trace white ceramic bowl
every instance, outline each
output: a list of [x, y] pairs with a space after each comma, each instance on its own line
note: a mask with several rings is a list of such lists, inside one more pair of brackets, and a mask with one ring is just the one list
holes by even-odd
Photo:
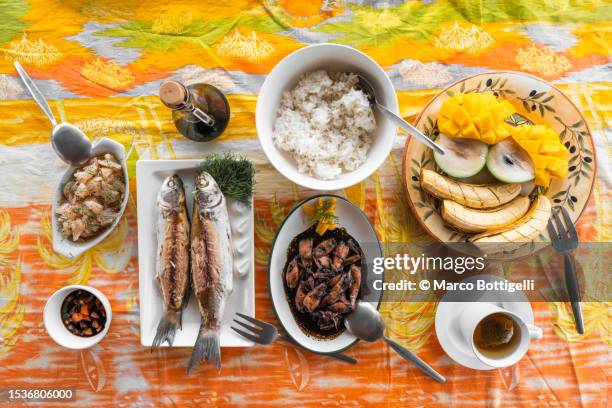
[[101, 242], [111, 233], [118, 224], [123, 215], [129, 199], [129, 180], [126, 163], [126, 154], [123, 145], [111, 139], [106, 138], [102, 138], [95, 142], [92, 151], [92, 155], [96, 156], [107, 153], [111, 153], [121, 162], [126, 186], [124, 197], [116, 220], [108, 227], [99, 234], [91, 239], [81, 242], [74, 242], [63, 235], [60, 229], [57, 219], [56, 210], [63, 202], [63, 187], [77, 169], [75, 166], [71, 166], [67, 169], [58, 185], [52, 207], [53, 250], [57, 253], [69, 258], [73, 258], [77, 256]]
[[343, 189], [364, 180], [383, 164], [392, 148], [396, 133], [396, 126], [382, 116], [378, 110], [374, 110], [377, 124], [373, 142], [364, 164], [354, 171], [344, 173], [334, 180], [322, 180], [299, 172], [295, 161], [290, 154], [277, 148], [272, 139], [274, 125], [282, 94], [295, 86], [300, 76], [313, 70], [324, 69], [331, 71], [354, 72], [366, 78], [374, 88], [378, 101], [394, 112], [398, 114], [398, 100], [392, 84], [386, 73], [375, 61], [365, 54], [348, 46], [326, 43], [309, 46], [295, 51], [279, 62], [267, 76], [258, 95], [256, 111], [256, 128], [261, 145], [270, 162], [279, 172], [295, 183], [307, 188], [326, 191]]
[[[101, 341], [105, 336], [110, 326], [112, 317], [112, 312], [110, 303], [104, 294], [98, 290], [92, 287], [79, 285], [71, 285], [62, 288], [55, 292], [48, 300], [45, 306], [43, 314], [44, 324], [47, 332], [54, 341], [61, 346], [71, 349], [85, 349], [91, 347]], [[90, 337], [80, 337], [73, 334], [65, 327], [61, 319], [61, 307], [64, 300], [70, 293], [79, 289], [84, 290], [96, 296], [101, 302], [106, 312], [106, 321], [105, 326], [101, 332], [94, 336]]]
[[[331, 353], [340, 351], [351, 347], [358, 339], [346, 330], [334, 339], [314, 337], [304, 332], [298, 324], [289, 306], [283, 283], [283, 269], [286, 263], [288, 246], [295, 237], [311, 226], [302, 208], [304, 204], [311, 203], [321, 197], [333, 197], [337, 198], [335, 215], [338, 217], [337, 224], [345, 229], [358, 243], [363, 251], [367, 266], [362, 283], [362, 290], [365, 284], [370, 290], [373, 286], [372, 280], [385, 278], [373, 274], [371, 266], [374, 258], [383, 256], [382, 247], [375, 231], [367, 216], [357, 207], [342, 197], [331, 195], [318, 195], [309, 198], [296, 205], [288, 215], [281, 225], [271, 248], [269, 262], [269, 285], [270, 295], [276, 316], [288, 335], [304, 348], [317, 353]], [[372, 291], [367, 300], [377, 309], [382, 293]], [[366, 300], [360, 293], [360, 301]]]

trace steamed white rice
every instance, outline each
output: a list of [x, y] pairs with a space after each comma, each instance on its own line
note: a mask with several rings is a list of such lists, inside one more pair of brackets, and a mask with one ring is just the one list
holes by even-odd
[[309, 174], [320, 179], [328, 180], [336, 178], [345, 171], [355, 170], [365, 162], [367, 153], [371, 145], [376, 124], [373, 112], [363, 91], [355, 89], [358, 79], [357, 75], [350, 73], [329, 73], [324, 70], [318, 70], [306, 74], [300, 78], [295, 88], [283, 94], [274, 127], [273, 141], [279, 149], [289, 152], [296, 161], [300, 172]]

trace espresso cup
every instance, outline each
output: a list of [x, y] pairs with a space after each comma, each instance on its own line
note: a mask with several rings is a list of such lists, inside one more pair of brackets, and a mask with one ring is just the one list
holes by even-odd
[[[490, 303], [481, 302], [483, 303], [473, 303], [466, 307], [460, 316], [460, 325], [462, 334], [469, 347], [477, 358], [483, 363], [491, 367], [498, 368], [511, 366], [521, 360], [529, 349], [530, 341], [533, 340], [541, 339], [543, 334], [539, 327], [526, 323], [521, 317], [516, 314]], [[483, 352], [477, 345], [474, 338], [475, 332], [479, 324], [485, 319], [495, 314], [496, 315], [502, 315], [513, 321], [513, 336], [511, 341], [506, 346], [500, 346], [500, 349], [490, 352]]]

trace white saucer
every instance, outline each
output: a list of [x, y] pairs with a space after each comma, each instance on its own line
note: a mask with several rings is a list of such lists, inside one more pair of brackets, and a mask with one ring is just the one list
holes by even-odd
[[[441, 346], [448, 356], [457, 363], [466, 367], [478, 370], [490, 370], [495, 368], [489, 366], [478, 360], [465, 340], [459, 326], [459, 318], [464, 309], [471, 303], [469, 302], [454, 302], [449, 300], [458, 295], [452, 292], [447, 292], [442, 298], [438, 304], [435, 318], [435, 328], [437, 337]], [[522, 291], [517, 291], [512, 295], [516, 297], [516, 301], [510, 302], [490, 302], [502, 308], [512, 312], [518, 315], [528, 324], [534, 324], [534, 318], [532, 308], [525, 295]], [[488, 275], [478, 275], [466, 279], [465, 282], [474, 282], [479, 279], [486, 280], [492, 282], [505, 280], [499, 277]]]

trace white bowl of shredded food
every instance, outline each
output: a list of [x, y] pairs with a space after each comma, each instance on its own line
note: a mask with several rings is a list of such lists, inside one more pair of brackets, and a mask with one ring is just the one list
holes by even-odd
[[320, 44], [306, 47], [294, 52], [283, 59], [268, 75], [259, 93], [256, 114], [257, 132], [264, 151], [275, 168], [289, 179], [299, 185], [316, 190], [337, 190], [356, 184], [371, 175], [385, 160], [391, 150], [396, 133], [396, 127], [369, 104], [365, 94], [357, 85], [359, 75], [363, 76], [374, 88], [378, 100], [394, 112], [398, 113], [398, 101], [390, 79], [376, 62], [365, 54], [348, 46], [333, 44]]
[[[56, 253], [71, 259], [78, 256], [106, 239], [119, 223], [123, 215], [129, 199], [129, 180], [126, 162], [127, 157], [123, 145], [109, 138], [101, 138], [94, 143], [92, 151], [92, 158], [112, 161], [106, 165], [111, 165], [115, 172], [113, 179], [119, 184], [108, 185], [112, 181], [108, 179], [103, 183], [98, 184], [100, 188], [93, 188], [97, 181], [84, 173], [85, 179], [81, 180], [86, 183], [80, 183], [78, 173], [91, 172], [91, 176], [98, 175], [98, 172], [86, 167], [91, 167], [91, 159], [83, 166], [71, 166], [65, 172], [58, 186], [52, 207], [53, 249]], [[86, 226], [91, 222], [95, 223], [96, 228], [86, 235], [76, 234], [73, 227], [67, 228], [66, 224], [80, 220], [81, 231], [86, 230]], [[82, 184], [87, 184], [82, 199], [76, 196], [73, 202], [67, 195], [68, 185], [71, 181], [76, 183], [73, 187], [76, 194]], [[112, 204], [107, 203], [104, 197], [108, 194], [118, 195]], [[73, 204], [82, 208], [69, 210], [65, 207]], [[102, 180], [108, 174], [100, 174]], [[92, 199], [99, 194], [99, 199]], [[93, 201], [86, 205], [85, 201]], [[121, 169], [116, 168], [120, 164]], [[95, 214], [99, 209], [99, 215]], [[96, 206], [87, 206], [92, 204]]]

